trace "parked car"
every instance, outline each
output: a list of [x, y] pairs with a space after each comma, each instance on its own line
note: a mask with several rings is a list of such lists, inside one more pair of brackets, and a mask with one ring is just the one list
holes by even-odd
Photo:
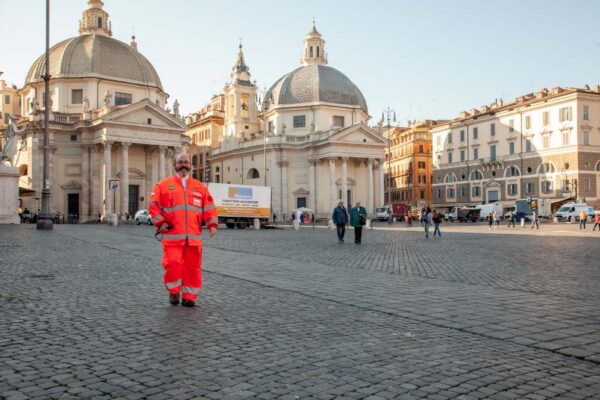
[[455, 211], [443, 213], [445, 214], [443, 216], [444, 220], [451, 222], [455, 221], [457, 218], [457, 214], [456, 209]]
[[590, 220], [590, 216], [594, 216], [594, 209], [586, 204], [584, 203], [566, 203], [557, 211], [555, 216], [558, 221], [579, 222], [579, 215], [581, 211], [585, 211], [588, 216], [588, 220]]
[[148, 210], [143, 209], [137, 211], [134, 217], [134, 220], [137, 225], [144, 224], [152, 225], [151, 217], [148, 211]]

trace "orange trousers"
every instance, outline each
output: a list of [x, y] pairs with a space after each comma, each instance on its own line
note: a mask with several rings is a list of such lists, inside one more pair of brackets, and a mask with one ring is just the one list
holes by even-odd
[[191, 246], [187, 243], [182, 246], [175, 246], [171, 245], [167, 246], [163, 245], [163, 266], [165, 270], [164, 277], [164, 283], [169, 293], [172, 294], [182, 293], [182, 298], [195, 301], [199, 294], [202, 283], [202, 272], [201, 268], [202, 260], [202, 246]]

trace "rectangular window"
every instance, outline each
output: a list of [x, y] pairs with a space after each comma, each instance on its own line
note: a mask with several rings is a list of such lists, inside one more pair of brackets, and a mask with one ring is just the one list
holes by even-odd
[[449, 133], [448, 136], [447, 143], [450, 144], [452, 143], [452, 133]]
[[590, 135], [589, 131], [584, 131], [583, 134], [583, 144], [586, 145], [590, 145]]
[[481, 187], [479, 186], [473, 186], [472, 189], [472, 197], [480, 197], [481, 193]]
[[550, 146], [550, 135], [548, 134], [543, 136], [543, 141], [542, 146], [544, 149], [548, 149]]
[[461, 187], [460, 194], [461, 197], [464, 198], [466, 197], [466, 189], [465, 187]]
[[496, 135], [495, 124], [496, 123], [491, 123], [490, 128], [490, 133], [492, 137]]
[[420, 144], [419, 147], [419, 153], [424, 153], [424, 145]]
[[297, 208], [307, 207], [306, 206], [307, 202], [307, 198], [305, 197], [298, 197], [297, 200]]
[[562, 134], [562, 146], [569, 145], [570, 139], [570, 132], [568, 131], [563, 131]]
[[268, 122], [268, 131], [269, 133], [273, 133], [273, 122], [274, 121], [270, 120]]
[[547, 111], [543, 113], [543, 125], [546, 126], [549, 124], [549, 112]]
[[425, 199], [425, 192], [426, 191], [422, 190], [420, 192], [420, 199]]
[[559, 110], [559, 122], [570, 121], [572, 120], [572, 108], [570, 107], [564, 107]]
[[490, 161], [495, 161], [496, 159], [496, 145], [490, 145]]
[[473, 139], [478, 139], [478, 129], [479, 128], [475, 127], [473, 129]]
[[510, 142], [509, 143], [509, 154], [511, 155], [515, 154], [515, 143], [516, 142], [512, 141]]
[[532, 144], [530, 139], [526, 139], [525, 144], [526, 149], [524, 150], [527, 152], [531, 152], [532, 150]]
[[129, 104], [132, 104], [132, 94], [119, 92], [115, 92], [115, 106], [125, 105]]
[[465, 141], [465, 132], [466, 131], [462, 130], [460, 132], [460, 141], [463, 142]]
[[473, 158], [474, 160], [478, 160], [479, 159], [478, 148], [474, 148], [473, 151]]
[[550, 181], [542, 181], [542, 192], [545, 193], [550, 193], [552, 190], [552, 182]]
[[425, 169], [426, 165], [425, 161], [419, 161], [418, 164], [418, 168], [421, 169]]
[[441, 199], [442, 195], [442, 190], [440, 189], [438, 189], [436, 194], [437, 198], [437, 199]]
[[4, 98], [4, 103], [7, 105], [11, 104], [10, 103], [10, 95], [5, 95]]
[[586, 191], [590, 191], [591, 187], [591, 182], [589, 178], [584, 178], [584, 190]]
[[298, 115], [293, 117], [293, 127], [296, 128], [302, 128], [306, 127], [306, 116], [304, 115]]
[[525, 119], [525, 127], [526, 129], [530, 129], [531, 127], [531, 118], [530, 116], [526, 116]]
[[83, 104], [83, 90], [81, 89], [73, 89], [71, 92], [71, 104]]
[[513, 132], [514, 130], [514, 120], [510, 119], [512, 120], [509, 120], [509, 132]]
[[453, 161], [452, 152], [448, 152], [448, 163], [452, 163]]
[[447, 198], [454, 198], [455, 196], [455, 190], [452, 188], [448, 188], [447, 191]]
[[343, 128], [344, 126], [344, 116], [333, 116], [333, 128]]
[[589, 121], [589, 106], [583, 106], [583, 120]]
[[438, 147], [441, 146], [441, 135], [436, 135], [436, 143]]
[[535, 183], [529, 182], [525, 183], [524, 184], [524, 194], [533, 194], [534, 184]]
[[516, 196], [517, 194], [517, 184], [509, 184], [508, 183], [507, 188], [508, 195], [512, 196]]
[[465, 161], [465, 150], [460, 150], [460, 161], [463, 162]]
[[421, 184], [426, 184], [426, 176], [424, 175], [419, 175], [418, 179], [418, 183]]

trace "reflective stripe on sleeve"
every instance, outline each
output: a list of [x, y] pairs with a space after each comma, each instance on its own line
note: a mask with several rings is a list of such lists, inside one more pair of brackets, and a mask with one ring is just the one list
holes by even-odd
[[194, 240], [202, 240], [202, 235], [198, 235], [190, 234], [186, 236], [189, 238], [187, 239]]
[[165, 219], [164, 218], [164, 217], [160, 214], [155, 217], [151, 218], [151, 221], [155, 224], [160, 221]]
[[162, 209], [163, 212], [172, 212], [180, 210], [184, 210], [193, 211], [200, 213], [202, 212], [202, 209], [198, 207], [191, 205], [187, 204], [189, 205], [178, 205], [171, 207]]
[[217, 223], [218, 225], [218, 217], [213, 217], [209, 219], [207, 223], [208, 224], [213, 223]]
[[154, 200], [155, 201], [151, 201], [148, 205], [148, 207], [151, 207], [152, 205], [156, 205], [160, 204], [158, 202]]
[[199, 294], [201, 289], [199, 288], [195, 288], [187, 286], [182, 286], [182, 293], [185, 293], [197, 295]]
[[204, 212], [209, 211], [213, 209], [215, 209], [215, 208], [214, 204], [210, 204], [212, 205], [208, 205], [204, 207]]
[[176, 288], [182, 284], [182, 279], [178, 279], [178, 280], [171, 282], [165, 284], [165, 285], [168, 289], [172, 289]]

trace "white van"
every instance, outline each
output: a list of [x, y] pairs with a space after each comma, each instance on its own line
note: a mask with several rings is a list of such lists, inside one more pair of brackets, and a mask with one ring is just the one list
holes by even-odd
[[480, 210], [479, 218], [481, 222], [482, 221], [486, 220], [489, 215], [490, 217], [495, 210], [500, 220], [502, 218], [503, 212], [503, 206], [500, 204], [492, 203], [494, 204], [487, 204], [477, 205], [475, 208]]
[[583, 211], [585, 211], [589, 218], [594, 215], [594, 209], [586, 204], [584, 203], [567, 203], [562, 206], [556, 213], [555, 217], [556, 217], [558, 221], [567, 221], [572, 222], [579, 221], [579, 214]]
[[385, 205], [382, 207], [376, 208], [376, 218], [380, 221], [384, 221], [388, 219], [391, 213], [389, 205]]

